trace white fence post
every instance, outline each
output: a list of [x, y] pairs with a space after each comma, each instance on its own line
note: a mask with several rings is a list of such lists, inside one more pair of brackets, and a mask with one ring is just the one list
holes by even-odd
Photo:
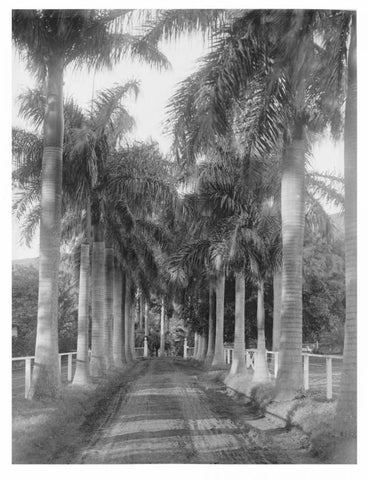
[[274, 355], [274, 377], [277, 378], [279, 359], [279, 352], [275, 352]]
[[187, 342], [187, 338], [185, 338], [184, 341], [183, 356], [184, 359], [186, 360], [188, 357], [187, 346], [188, 348]]
[[326, 357], [326, 375], [327, 379], [326, 394], [327, 399], [332, 399], [332, 358], [330, 357]]
[[31, 385], [31, 358], [26, 358], [25, 361], [25, 397], [26, 399]]
[[61, 375], [61, 357], [60, 353], [58, 357], [59, 367], [59, 372]]
[[68, 374], [67, 378], [70, 383], [72, 380], [72, 353], [69, 353], [68, 356]]
[[309, 356], [307, 355], [303, 355], [304, 359], [303, 365], [304, 369], [304, 389], [307, 390], [309, 389]]

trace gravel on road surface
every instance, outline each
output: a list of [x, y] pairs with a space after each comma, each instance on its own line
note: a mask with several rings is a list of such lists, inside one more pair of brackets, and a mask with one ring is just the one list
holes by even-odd
[[144, 361], [139, 375], [130, 382], [127, 389], [121, 390], [106, 413], [106, 420], [94, 434], [88, 446], [84, 448], [75, 463], [122, 464], [160, 463], [165, 464], [171, 463], [244, 464], [313, 463], [306, 448], [294, 432], [288, 432], [281, 428], [260, 429], [255, 427], [258, 418], [262, 421], [262, 416], [252, 406], [237, 402], [226, 394], [218, 384], [200, 379], [197, 371], [191, 363], [179, 359], [160, 358]]

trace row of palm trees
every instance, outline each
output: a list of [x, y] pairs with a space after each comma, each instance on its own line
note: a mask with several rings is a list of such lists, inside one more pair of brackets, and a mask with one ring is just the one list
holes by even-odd
[[[88, 326], [90, 293], [90, 284], [92, 291], [92, 351], [90, 367], [92, 376], [104, 375], [110, 368], [121, 366], [134, 357], [133, 306], [132, 300], [139, 288], [141, 298], [148, 298], [150, 286], [160, 269], [157, 259], [157, 253], [168, 241], [167, 235], [160, 225], [160, 209], [175, 206], [176, 192], [170, 174], [171, 165], [161, 156], [156, 144], [150, 143], [118, 145], [123, 136], [135, 123], [121, 102], [132, 89], [136, 95], [139, 91], [136, 82], [129, 82], [98, 93], [90, 112], [85, 113], [71, 100], [65, 104], [65, 123], [62, 213], [62, 237], [65, 241], [74, 243], [74, 248], [80, 256], [79, 273], [78, 357], [75, 382], [81, 384], [89, 380], [88, 347]], [[14, 128], [13, 135], [13, 151], [20, 164], [13, 173], [13, 180], [24, 191], [14, 206], [17, 215], [25, 217], [25, 229], [31, 236], [39, 217], [33, 213], [39, 211], [38, 205], [40, 194], [39, 181], [41, 170], [40, 148], [35, 148], [42, 140], [40, 136]], [[45, 111], [39, 106], [46, 100], [41, 92], [37, 89], [28, 91], [21, 98], [21, 111], [29, 120]], [[38, 378], [35, 370], [30, 396], [46, 394], [43, 390], [37, 394], [37, 380], [42, 386], [43, 380]], [[60, 387], [60, 378], [55, 377], [55, 391], [46, 386], [48, 395], [55, 394]], [[156, 281], [156, 292], [161, 288]]]
[[[56, 396], [60, 387], [57, 363], [57, 298], [61, 232], [61, 205], [64, 135], [63, 82], [64, 69], [69, 65], [76, 67], [88, 66], [96, 69], [109, 68], [127, 55], [143, 60], [160, 67], [168, 67], [168, 60], [157, 50], [157, 43], [135, 36], [123, 31], [124, 20], [132, 13], [128, 10], [12, 10], [12, 31], [14, 44], [30, 70], [45, 83], [45, 108], [43, 124], [43, 146], [40, 215], [39, 299], [37, 325], [36, 359], [30, 396], [47, 395]], [[97, 226], [95, 236], [97, 240], [99, 230]], [[112, 28], [115, 24], [121, 28]]]
[[[302, 262], [305, 207], [305, 163], [308, 152], [308, 139], [328, 126], [336, 136], [343, 130], [345, 145], [345, 179], [346, 203], [345, 234], [346, 240], [347, 292], [346, 327], [343, 377], [338, 406], [340, 429], [355, 431], [356, 415], [356, 161], [356, 14], [350, 11], [294, 10], [242, 10], [234, 12], [225, 12], [223, 23], [206, 23], [212, 37], [213, 47], [196, 72], [184, 81], [170, 103], [169, 120], [175, 140], [174, 146], [180, 163], [187, 168], [194, 164], [198, 155], [205, 154], [224, 137], [235, 136], [234, 144], [245, 159], [255, 166], [261, 159], [268, 161], [277, 155], [281, 162], [282, 291], [282, 308], [280, 342], [280, 364], [277, 385], [280, 398], [291, 398], [301, 386], [302, 300]], [[164, 31], [168, 37], [188, 28], [191, 18], [178, 26], [167, 13], [159, 17], [157, 25], [150, 33]]]
[[[93, 329], [104, 330], [100, 322], [112, 323], [99, 309], [104, 298], [102, 281], [106, 248], [115, 247], [120, 264], [127, 265], [124, 253], [133, 251], [132, 236], [139, 224], [129, 210], [132, 204], [138, 205], [145, 220], [159, 219], [172, 233], [165, 250], [158, 246], [151, 256], [145, 250], [143, 258], [157, 260], [161, 287], [169, 298], [180, 288], [193, 289], [193, 281], [204, 275], [210, 285], [210, 297], [216, 288], [216, 326], [210, 317], [208, 351], [213, 351], [213, 365], [223, 362], [223, 294], [226, 270], [233, 269], [237, 282], [237, 316], [236, 331], [242, 339], [244, 277], [248, 274], [257, 285], [259, 313], [258, 321], [259, 367], [264, 357], [264, 319], [262, 302], [265, 277], [278, 270], [271, 263], [280, 264], [280, 257], [274, 251], [282, 250], [281, 284], [280, 362], [277, 386], [279, 398], [291, 398], [301, 385], [302, 299], [302, 259], [305, 213], [305, 164], [310, 136], [328, 126], [336, 136], [343, 128], [345, 144], [347, 308], [343, 379], [338, 407], [341, 431], [355, 431], [356, 414], [356, 20], [354, 12], [302, 10], [198, 10], [148, 11], [144, 34], [135, 37], [120, 31], [134, 13], [127, 11], [13, 11], [13, 36], [15, 44], [38, 74], [46, 74], [47, 85], [41, 189], [40, 280], [36, 363], [32, 393], [56, 392], [57, 334], [55, 297], [61, 232], [61, 181], [63, 156], [84, 158], [88, 167], [84, 220], [93, 224], [93, 283], [101, 296], [92, 300]], [[73, 61], [99, 68], [110, 65], [127, 54], [144, 59], [157, 66], [167, 66], [168, 62], [157, 48], [159, 40], [200, 29], [211, 37], [212, 47], [196, 72], [184, 81], [170, 102], [168, 120], [173, 138], [173, 152], [181, 169], [181, 178], [188, 179], [202, 155], [207, 159], [200, 172], [197, 189], [179, 202], [174, 188], [167, 188], [162, 176], [150, 182], [141, 182], [143, 171], [121, 172], [123, 162], [116, 161], [113, 131], [97, 121], [91, 135], [84, 126], [73, 130], [70, 150], [66, 148], [62, 94], [62, 74], [66, 65]], [[101, 350], [91, 354], [95, 371], [104, 370]], [[95, 344], [111, 344], [110, 333], [100, 338], [96, 337]], [[82, 191], [82, 177], [79, 171], [74, 192]], [[144, 208], [136, 200], [146, 198], [147, 193], [152, 194]], [[137, 274], [143, 291], [147, 276]], [[178, 253], [174, 251], [178, 242], [186, 244]], [[281, 219], [281, 233], [275, 226], [278, 215]], [[235, 340], [240, 353], [243, 348], [242, 341]], [[134, 272], [141, 257], [136, 256]], [[341, 112], [345, 101], [345, 119]], [[130, 194], [134, 203], [126, 203]], [[277, 208], [272, 212], [272, 199]], [[256, 375], [265, 378], [261, 370]]]

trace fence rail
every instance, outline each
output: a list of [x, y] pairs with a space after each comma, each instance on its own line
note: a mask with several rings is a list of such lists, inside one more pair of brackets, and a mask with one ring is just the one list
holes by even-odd
[[[340, 368], [337, 369], [335, 364], [335, 370], [342, 370], [341, 369], [343, 355], [324, 355], [302, 352], [303, 382], [303, 386], [306, 391], [310, 390], [317, 391], [325, 390], [325, 397], [329, 400], [333, 398], [333, 389], [337, 390], [340, 375], [339, 372], [335, 373], [333, 369], [333, 361], [340, 362]], [[279, 352], [271, 351], [266, 351], [267, 362], [269, 367], [270, 372], [273, 378], [277, 377], [279, 365]], [[254, 369], [257, 349], [246, 349], [245, 353], [246, 367]], [[224, 346], [224, 360], [226, 364], [232, 364], [234, 348], [230, 346]], [[193, 347], [187, 347], [187, 358], [193, 357]], [[311, 365], [310, 358], [319, 360], [313, 364], [313, 369], [315, 371], [311, 373]], [[321, 371], [323, 367], [325, 363], [324, 374]]]
[[[337, 388], [339, 380], [339, 372], [335, 372], [336, 366], [333, 369], [333, 361], [337, 362], [341, 365], [343, 357], [339, 355], [322, 355], [302, 352], [303, 384], [306, 391], [311, 390], [316, 391], [325, 389], [325, 398], [332, 399], [334, 392]], [[35, 356], [17, 357], [12, 358], [13, 370], [24, 370], [24, 396], [27, 397], [31, 384], [31, 377]], [[59, 369], [61, 373], [62, 357], [67, 357], [67, 365], [66, 378], [68, 382], [72, 382], [73, 372], [73, 359], [78, 352], [59, 353]], [[276, 379], [279, 365], [279, 353], [272, 351], [266, 351], [267, 361], [272, 377]], [[254, 369], [257, 349], [247, 349], [245, 353], [246, 367]], [[224, 346], [224, 360], [226, 364], [231, 364], [233, 360], [234, 347]], [[186, 358], [192, 358], [194, 351], [194, 347], [186, 347]], [[143, 357], [144, 348], [138, 347], [134, 350], [137, 358]], [[15, 367], [17, 363], [21, 364], [20, 368]], [[318, 360], [313, 364], [313, 359]], [[313, 368], [311, 373], [311, 362]], [[324, 368], [324, 373], [321, 372]]]
[[[13, 370], [19, 370], [23, 369], [24, 375], [24, 395], [26, 399], [31, 385], [31, 379], [35, 356], [30, 356], [28, 357], [12, 357], [12, 366]], [[73, 357], [76, 357], [77, 352], [70, 352], [62, 353], [58, 354], [59, 360], [59, 372], [62, 373], [62, 357], [67, 357], [67, 382], [71, 382], [73, 377]], [[137, 358], [143, 357], [143, 348], [137, 347], [135, 350]], [[19, 362], [21, 365], [20, 369], [15, 365]], [[89, 353], [89, 360], [90, 358], [90, 352]]]

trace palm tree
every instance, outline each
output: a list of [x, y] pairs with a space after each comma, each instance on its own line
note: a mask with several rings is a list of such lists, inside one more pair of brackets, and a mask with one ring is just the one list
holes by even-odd
[[351, 21], [350, 42], [348, 56], [348, 67], [347, 92], [345, 112], [344, 145], [345, 179], [345, 248], [346, 282], [346, 310], [343, 369], [340, 391], [337, 408], [338, 429], [344, 433], [351, 435], [356, 435], [357, 421], [357, 203], [356, 199], [357, 189], [357, 83], [356, 60], [356, 13], [351, 13]]
[[234, 343], [233, 361], [232, 362], [230, 371], [230, 375], [235, 375], [237, 374], [242, 375], [246, 372], [245, 351], [245, 345], [244, 341], [245, 335], [245, 284], [245, 276], [243, 272], [235, 272], [235, 320]]
[[[39, 75], [47, 79], [47, 104], [44, 123], [44, 148], [43, 153], [40, 240], [39, 301], [37, 328], [36, 358], [29, 398], [46, 396], [55, 397], [59, 395], [60, 381], [58, 362], [57, 304], [60, 233], [63, 136], [64, 125], [63, 110], [63, 75], [65, 67], [71, 63], [92, 65], [97, 68], [108, 67], [127, 53], [153, 61], [152, 51], [139, 47], [139, 40], [127, 35], [112, 33], [110, 29], [111, 22], [127, 12], [122, 11], [70, 10], [12, 10], [13, 40], [17, 49], [25, 58], [29, 67]], [[166, 59], [156, 53], [154, 62], [167, 65]]]
[[214, 298], [215, 292], [212, 280], [209, 283], [209, 296], [208, 300], [209, 304], [208, 330], [208, 343], [206, 355], [206, 359], [205, 360], [207, 364], [211, 364], [213, 360], [214, 351], [215, 343], [215, 307], [214, 303], [215, 297]]
[[281, 312], [282, 286], [281, 281], [282, 281], [281, 268], [275, 271], [273, 277], [273, 331], [272, 350], [278, 353], [280, 346], [280, 334]]
[[216, 323], [215, 346], [214, 353], [213, 357], [212, 366], [219, 366], [224, 364], [224, 344], [223, 346], [224, 338], [223, 334], [224, 330], [224, 308], [225, 286], [225, 272], [219, 272], [216, 281]]
[[[283, 310], [281, 326], [281, 348], [279, 376], [277, 382], [280, 397], [291, 398], [302, 384], [301, 371], [302, 313], [301, 274], [304, 219], [304, 163], [307, 150], [306, 129], [320, 131], [327, 122], [336, 130], [339, 124], [339, 108], [344, 96], [335, 94], [335, 90], [325, 87], [328, 80], [341, 69], [329, 60], [333, 57], [332, 41], [323, 49], [314, 44], [314, 35], [317, 31], [324, 39], [331, 24], [329, 20], [337, 14], [329, 11], [272, 10], [266, 11], [240, 11], [236, 18], [230, 19], [228, 27], [220, 32], [212, 50], [204, 60], [201, 69], [186, 80], [171, 102], [171, 129], [175, 135], [175, 148], [181, 161], [185, 163], [195, 162], [195, 155], [208, 148], [217, 136], [226, 135], [232, 126], [234, 106], [239, 101], [245, 107], [242, 118], [246, 120], [240, 130], [243, 134], [242, 144], [244, 155], [249, 157], [253, 162], [273, 151], [283, 151], [282, 184], [282, 214], [283, 238]], [[332, 68], [323, 70], [326, 63]]]
[[115, 260], [114, 270], [113, 293], [113, 333], [112, 338], [114, 367], [121, 368], [126, 363], [125, 354], [125, 345], [123, 345], [123, 325], [124, 327], [122, 304], [124, 288], [122, 271]]
[[80, 275], [79, 286], [78, 322], [77, 358], [76, 370], [73, 380], [73, 384], [85, 385], [89, 383], [89, 369], [88, 346], [89, 313], [89, 295], [90, 263], [89, 244], [81, 244], [81, 251]]
[[132, 309], [131, 306], [132, 302], [131, 285], [131, 280], [127, 274], [125, 280], [125, 315], [124, 313], [125, 326], [124, 337], [125, 355], [127, 363], [132, 362], [133, 358], [133, 353], [131, 347], [131, 337], [132, 321], [132, 317], [131, 313]]
[[161, 300], [160, 323], [160, 357], [163, 357], [165, 354], [165, 305], [163, 296]]
[[[134, 239], [134, 245], [143, 247], [142, 238], [147, 236], [147, 232], [157, 241], [162, 241], [164, 237], [158, 226], [142, 218], [132, 219], [127, 200], [136, 213], [143, 217], [154, 210], [158, 212], [156, 205], [164, 206], [173, 195], [174, 191], [168, 182], [168, 178], [156, 147], [152, 144], [124, 149], [109, 160], [108, 172], [110, 180], [106, 179], [106, 188], [110, 188], [108, 196], [114, 200], [108, 201], [97, 188], [89, 194], [91, 184], [99, 185], [89, 177], [91, 171], [100, 170], [97, 177], [107, 177], [103, 172], [104, 157], [98, 164], [100, 156], [94, 152], [103, 150], [105, 136], [117, 139], [132, 123], [131, 118], [120, 103], [120, 99], [131, 89], [136, 92], [136, 83], [130, 82], [98, 93], [92, 117], [83, 125], [73, 124], [72, 132], [66, 131], [67, 138], [72, 141], [72, 145], [66, 142], [66, 156], [64, 165], [67, 169], [67, 180], [63, 198], [67, 197], [68, 212], [76, 200], [74, 192], [78, 191], [82, 201], [77, 201], [77, 206], [83, 204], [83, 198], [88, 199], [86, 212], [81, 211], [83, 222], [79, 221], [79, 217], [68, 216], [68, 221], [73, 227], [67, 228], [74, 232], [82, 230], [84, 239], [89, 237], [89, 202], [90, 194], [99, 204], [92, 205], [93, 221], [97, 233], [103, 229], [100, 218], [104, 219], [111, 237], [111, 229], [115, 228], [116, 222], [124, 225], [124, 233], [129, 235], [133, 224], [139, 231]], [[94, 341], [92, 345], [92, 372], [97, 362], [96, 374], [101, 373], [98, 364], [101, 355], [94, 356], [94, 349], [106, 352], [106, 346], [97, 346], [98, 339], [103, 340], [103, 330], [99, 325], [103, 312], [93, 321]], [[15, 150], [22, 156], [25, 152], [25, 147], [37, 151], [32, 145], [37, 139], [15, 132]], [[23, 171], [16, 174], [20, 179], [34, 177], [35, 166], [31, 163], [21, 165]], [[120, 249], [121, 232], [115, 238], [115, 246]], [[82, 166], [84, 160], [90, 169], [86, 173]], [[36, 185], [30, 184], [30, 191], [37, 193]], [[115, 134], [114, 125], [120, 125], [119, 131]], [[19, 207], [20, 212], [23, 211], [24, 200]], [[30, 106], [24, 103], [24, 108], [30, 111]], [[121, 199], [117, 202], [113, 199], [117, 196]], [[75, 185], [76, 177], [80, 182]], [[93, 140], [91, 148], [90, 141], [91, 137]], [[89, 158], [95, 159], [93, 164]], [[96, 277], [101, 278], [103, 272]], [[97, 311], [94, 304], [93, 312]], [[32, 151], [26, 151], [28, 156]], [[102, 214], [104, 210], [109, 214]], [[83, 292], [79, 291], [82, 298]], [[153, 164], [156, 172], [152, 169]]]
[[109, 369], [114, 366], [113, 349], [113, 304], [114, 298], [113, 294], [114, 290], [114, 249], [110, 247], [105, 249], [105, 278], [106, 282], [105, 295], [106, 328], [106, 344], [105, 348], [108, 368]]

